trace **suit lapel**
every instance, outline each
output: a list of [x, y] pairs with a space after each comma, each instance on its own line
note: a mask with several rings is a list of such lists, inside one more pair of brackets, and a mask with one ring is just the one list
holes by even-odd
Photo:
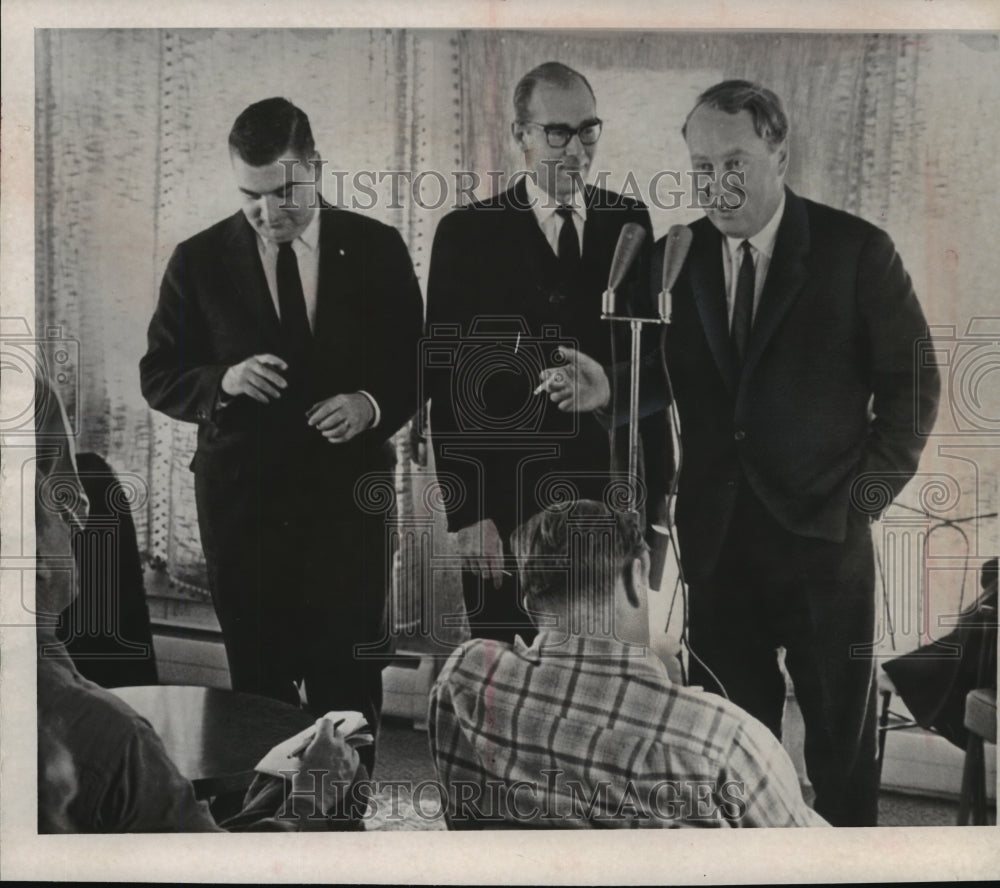
[[230, 227], [223, 252], [223, 262], [231, 279], [252, 314], [257, 317], [260, 328], [278, 334], [280, 324], [268, 286], [261, 261], [255, 233], [241, 211], [230, 218]]
[[349, 282], [345, 273], [345, 264], [354, 248], [347, 243], [342, 233], [337, 210], [324, 202], [320, 215], [320, 258], [316, 302], [316, 316], [314, 338], [318, 339], [325, 330], [329, 318], [336, 317], [335, 304], [349, 286]]
[[810, 244], [810, 235], [805, 203], [786, 187], [786, 204], [775, 242], [775, 247], [752, 328], [742, 376], [744, 381], [750, 377], [767, 344], [776, 331], [780, 323], [800, 293], [807, 279], [806, 259]]
[[510, 213], [510, 219], [516, 225], [521, 238], [526, 246], [530, 246], [532, 255], [544, 255], [552, 257], [552, 261], [556, 261], [555, 255], [539, 225], [533, 209], [530, 207], [525, 180], [521, 178], [505, 196], [505, 202]]
[[737, 378], [730, 339], [722, 259], [721, 235], [706, 218], [695, 224], [696, 237], [692, 245], [690, 260], [690, 278], [693, 296], [711, 352], [730, 393], [735, 396], [737, 384]]
[[[540, 227], [533, 211], [529, 206], [526, 185], [523, 177], [504, 195], [503, 204], [507, 230], [502, 241], [503, 246], [508, 247], [516, 262], [523, 264], [525, 280], [535, 281], [547, 300], [552, 298], [558, 277], [558, 260]], [[538, 298], [538, 293], [523, 292], [522, 296], [534, 304]]]
[[[581, 252], [584, 274], [591, 276], [599, 276], [609, 270], [617, 239], [622, 228], [621, 213], [613, 212], [601, 212], [599, 206], [612, 207], [605, 193], [598, 192], [592, 185], [586, 185], [585, 200], [587, 211]], [[602, 289], [607, 279], [601, 281]]]

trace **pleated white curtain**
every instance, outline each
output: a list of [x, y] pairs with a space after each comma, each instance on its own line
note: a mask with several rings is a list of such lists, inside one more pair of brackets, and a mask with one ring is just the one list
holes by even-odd
[[[402, 230], [423, 286], [434, 228], [442, 209], [418, 213], [404, 185], [402, 199], [392, 200], [390, 178], [375, 176], [381, 171], [450, 170], [458, 164], [457, 45], [454, 34], [379, 30], [248, 31], [244, 30], [62, 30], [37, 33], [36, 248], [36, 325], [79, 343], [79, 363], [60, 375], [59, 389], [81, 422], [80, 449], [102, 452], [117, 470], [129, 475], [138, 493], [133, 505], [141, 549], [149, 558], [164, 563], [171, 579], [170, 595], [202, 602], [208, 601], [189, 464], [195, 444], [195, 425], [177, 423], [149, 410], [139, 392], [138, 365], [163, 270], [175, 244], [238, 209], [238, 196], [231, 178], [226, 141], [231, 122], [248, 103], [273, 95], [285, 95], [309, 114], [317, 147], [326, 162], [328, 199], [349, 204], [354, 195], [374, 205], [364, 211]], [[411, 473], [402, 434], [396, 491], [404, 516], [423, 511], [428, 473]], [[357, 171], [371, 171], [364, 183], [378, 192], [376, 201], [350, 187]], [[410, 601], [396, 610], [395, 623], [407, 626], [417, 605]], [[331, 194], [335, 171], [346, 172], [344, 191]], [[404, 543], [401, 575], [409, 575], [412, 548]]]
[[[996, 433], [1000, 404], [974, 381], [992, 364], [958, 359], [993, 340], [969, 340], [969, 321], [996, 319], [998, 168], [995, 160], [1000, 128], [996, 107], [1000, 60], [996, 35], [453, 31], [307, 30], [38, 31], [36, 50], [37, 123], [36, 210], [37, 331], [79, 343], [79, 366], [66, 369], [58, 386], [81, 421], [81, 448], [99, 451], [149, 490], [136, 512], [141, 546], [150, 557], [164, 559], [180, 595], [206, 601], [189, 463], [195, 430], [149, 413], [139, 391], [137, 367], [162, 271], [174, 244], [236, 209], [225, 140], [233, 118], [248, 102], [283, 94], [307, 110], [327, 169], [454, 172], [513, 173], [521, 166], [509, 138], [512, 90], [520, 75], [543, 60], [559, 59], [587, 73], [597, 94], [598, 112], [607, 122], [594, 169], [607, 172], [607, 185], [621, 191], [629, 173], [640, 186], [661, 169], [687, 169], [679, 127], [699, 90], [726, 76], [762, 81], [783, 96], [793, 121], [788, 183], [802, 194], [861, 215], [891, 232], [929, 317], [955, 361], [946, 370], [946, 399], [918, 481], [903, 494], [906, 501], [952, 517], [996, 509], [998, 460], [987, 436]], [[422, 527], [402, 545], [400, 624], [409, 625], [426, 613], [425, 589], [434, 587], [438, 614], [458, 605], [454, 577], [429, 570], [429, 552], [443, 545], [430, 473], [410, 471], [401, 437], [400, 515]], [[401, 229], [424, 285], [434, 228], [448, 206], [422, 208], [407, 191], [394, 203], [385, 180], [372, 214]], [[905, 585], [910, 574], [932, 580], [918, 548], [892, 555], [888, 568]], [[652, 208], [657, 233], [697, 215], [683, 204], [675, 209]], [[995, 550], [995, 528], [969, 525], [973, 555]], [[957, 540], [937, 553], [958, 577], [964, 551]]]

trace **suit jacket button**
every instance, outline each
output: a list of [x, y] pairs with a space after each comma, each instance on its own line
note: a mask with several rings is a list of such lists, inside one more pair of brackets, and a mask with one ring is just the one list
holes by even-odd
[[746, 437], [746, 433], [744, 430], [740, 429], [735, 431], [734, 437], [736, 441], [743, 441]]

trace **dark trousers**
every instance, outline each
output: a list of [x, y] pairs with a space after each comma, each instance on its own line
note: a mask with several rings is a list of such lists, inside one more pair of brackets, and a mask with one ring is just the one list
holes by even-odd
[[[318, 715], [333, 710], [360, 710], [376, 730], [382, 703], [381, 671], [387, 649], [385, 599], [389, 565], [382, 518], [360, 515], [349, 496], [334, 485], [325, 485], [313, 474], [288, 472], [252, 479], [224, 480], [196, 474], [198, 516], [213, 600], [223, 634], [233, 689], [298, 703], [296, 682], [304, 680], [308, 707]], [[361, 758], [372, 770], [374, 750]]]
[[517, 634], [529, 645], [537, 633], [535, 625], [520, 603], [521, 597], [517, 575], [504, 576], [500, 589], [494, 587], [492, 579], [483, 577], [479, 572], [462, 571], [462, 591], [472, 638], [487, 638], [512, 643]]
[[874, 597], [873, 549], [866, 517], [852, 513], [845, 542], [839, 543], [798, 536], [780, 526], [744, 483], [740, 491], [718, 564], [705, 579], [691, 582], [689, 634], [691, 652], [690, 682], [718, 693], [717, 678], [732, 701], [762, 722], [779, 738], [786, 691], [775, 653], [780, 645], [786, 649], [786, 664], [805, 723], [805, 759], [809, 778], [816, 792], [815, 809], [833, 825], [875, 825], [877, 816], [876, 723], [876, 690], [873, 673]]

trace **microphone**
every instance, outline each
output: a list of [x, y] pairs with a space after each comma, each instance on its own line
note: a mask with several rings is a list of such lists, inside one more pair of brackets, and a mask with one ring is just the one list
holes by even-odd
[[636, 222], [625, 223], [621, 230], [612, 261], [609, 275], [608, 286], [603, 296], [602, 310], [605, 315], [615, 315], [615, 295], [617, 290], [621, 285], [637, 256], [646, 237], [646, 230]]
[[684, 225], [676, 224], [670, 228], [665, 240], [661, 290], [658, 299], [658, 309], [661, 318], [665, 323], [669, 323], [672, 310], [671, 290], [678, 277], [692, 243], [693, 235], [689, 227]]

